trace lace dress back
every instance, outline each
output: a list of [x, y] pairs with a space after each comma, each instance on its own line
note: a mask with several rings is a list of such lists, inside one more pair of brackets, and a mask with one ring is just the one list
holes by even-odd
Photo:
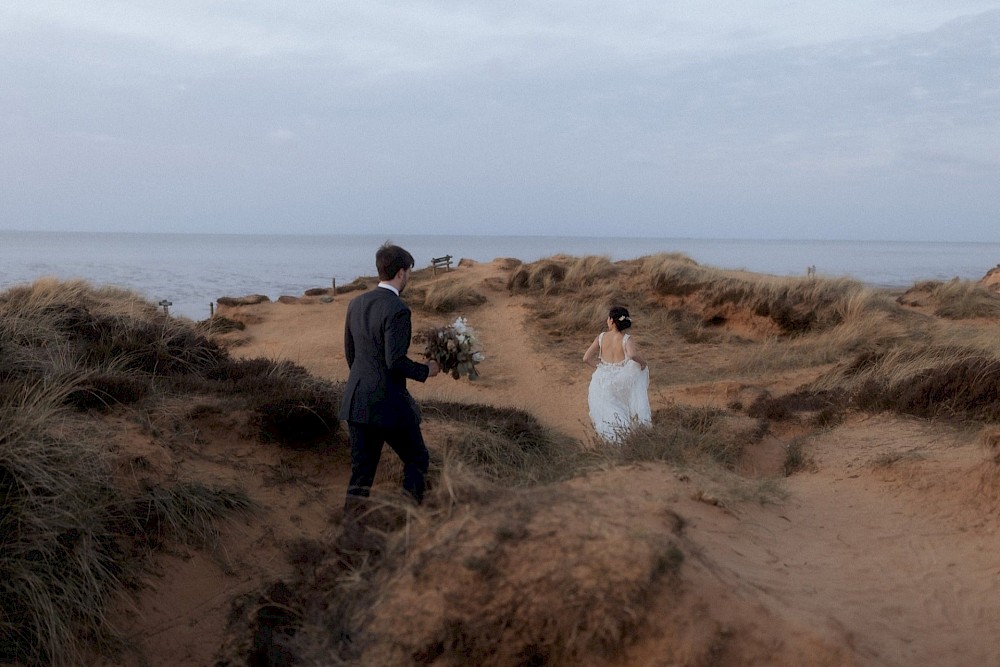
[[588, 399], [591, 419], [598, 433], [603, 439], [613, 442], [618, 441], [635, 425], [647, 425], [651, 423], [651, 412], [648, 399], [649, 368], [643, 369], [629, 356], [627, 346], [629, 335], [625, 334], [622, 341], [624, 359], [619, 362], [604, 362], [603, 333], [598, 336], [599, 360], [590, 384]]

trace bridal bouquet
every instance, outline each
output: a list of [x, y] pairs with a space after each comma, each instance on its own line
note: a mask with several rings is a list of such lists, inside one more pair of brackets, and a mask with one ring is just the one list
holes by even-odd
[[470, 327], [464, 317], [458, 317], [451, 325], [429, 329], [414, 336], [414, 342], [421, 342], [425, 344], [424, 353], [425, 357], [437, 361], [443, 372], [450, 373], [455, 380], [466, 374], [471, 381], [480, 375], [475, 366], [485, 359], [480, 344], [472, 327]]

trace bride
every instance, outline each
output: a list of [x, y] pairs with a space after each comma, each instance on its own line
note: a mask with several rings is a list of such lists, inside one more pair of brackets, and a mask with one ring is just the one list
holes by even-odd
[[646, 425], [651, 424], [651, 412], [648, 397], [649, 372], [646, 360], [638, 354], [636, 343], [629, 334], [624, 333], [632, 324], [627, 308], [611, 307], [607, 321], [607, 331], [600, 333], [583, 356], [584, 362], [595, 368], [590, 385], [588, 399], [591, 419], [599, 435], [607, 441], [619, 441], [635, 424]]

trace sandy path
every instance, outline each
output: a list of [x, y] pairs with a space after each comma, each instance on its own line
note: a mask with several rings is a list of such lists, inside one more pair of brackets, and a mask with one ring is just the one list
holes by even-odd
[[[935, 479], [968, 480], [981, 469], [983, 454], [942, 428], [917, 422], [890, 418], [867, 418], [828, 433], [812, 443], [818, 471], [796, 475], [786, 481], [790, 499], [779, 508], [741, 508], [738, 516], [696, 526], [696, 534], [718, 567], [718, 575], [787, 616], [797, 617], [844, 640], [867, 665], [998, 665], [1000, 658], [990, 639], [1000, 622], [997, 551], [1000, 546], [995, 521], [984, 529], [951, 483], [941, 488], [921, 482], [920, 470], [933, 469]], [[883, 474], [871, 464], [875, 457], [893, 452], [920, 456], [898, 463]]]
[[[414, 384], [412, 391], [419, 398], [432, 398], [482, 403], [520, 408], [535, 414], [544, 423], [579, 439], [588, 439], [593, 431], [588, 418], [587, 395], [590, 373], [582, 361], [574, 368], [531, 343], [531, 337], [526, 330], [528, 313], [521, 298], [511, 297], [504, 291], [489, 291], [490, 306], [468, 316], [469, 324], [474, 327], [483, 344], [488, 359], [481, 365], [481, 377], [474, 382], [442, 376], [430, 380], [424, 385]], [[419, 318], [415, 327], [427, 320]]]
[[[464, 378], [457, 380], [444, 375], [429, 379], [426, 383], [409, 382], [408, 387], [417, 399], [454, 400], [520, 408], [532, 412], [546, 424], [583, 440], [592, 437], [586, 400], [591, 371], [580, 360], [579, 366], [571, 366], [547, 353], [532, 343], [526, 324], [528, 316], [523, 297], [511, 296], [503, 285], [506, 274], [498, 267], [488, 264], [475, 267], [482, 279], [476, 288], [488, 298], [487, 303], [464, 314], [482, 342], [487, 359], [480, 365], [481, 377], [473, 383]], [[343, 354], [343, 324], [348, 303], [355, 293], [337, 296], [333, 303], [289, 304], [275, 302], [240, 308], [241, 316], [250, 320], [249, 341], [233, 350], [234, 356], [288, 359], [305, 367], [316, 375], [334, 380], [345, 380], [348, 370]], [[456, 315], [430, 315], [413, 310], [413, 329], [415, 333], [426, 327], [446, 325], [453, 321]], [[420, 359], [419, 349], [416, 345], [411, 348], [410, 357]]]

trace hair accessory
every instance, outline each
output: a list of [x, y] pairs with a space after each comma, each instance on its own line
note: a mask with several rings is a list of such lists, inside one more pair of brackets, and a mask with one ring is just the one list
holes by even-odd
[[628, 319], [628, 316], [624, 315], [620, 315], [622, 316], [619, 316], [618, 321], [624, 321]]

